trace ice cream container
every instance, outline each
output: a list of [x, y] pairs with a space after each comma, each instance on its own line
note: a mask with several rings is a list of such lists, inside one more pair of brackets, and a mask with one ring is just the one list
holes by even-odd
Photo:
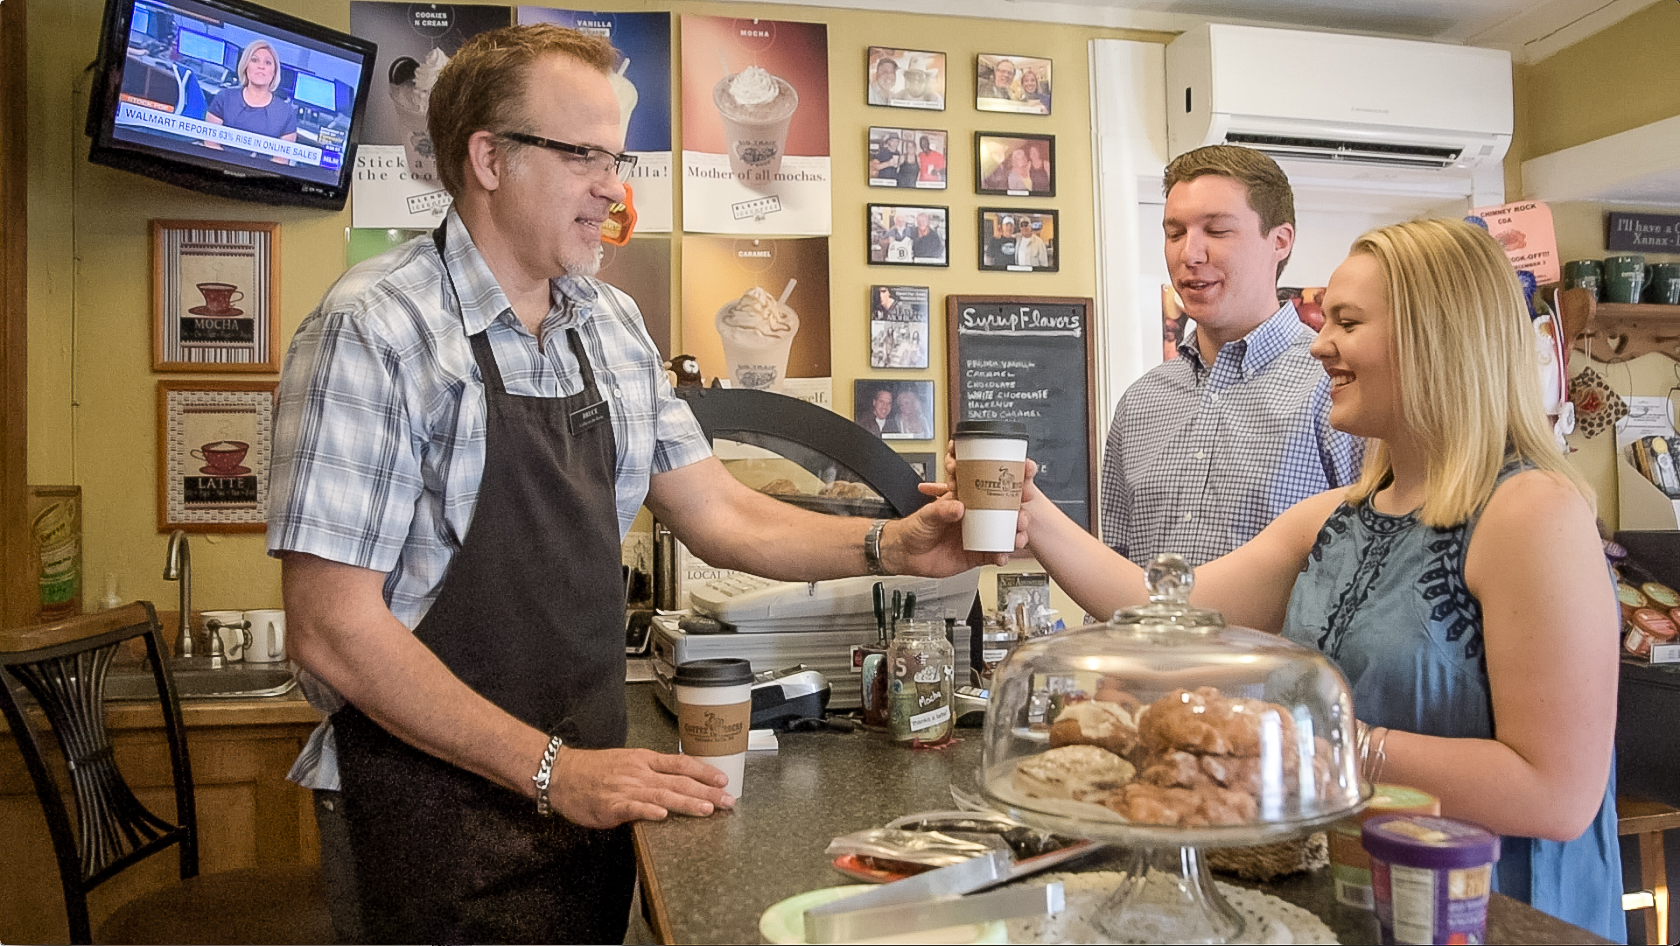
[[1359, 814], [1336, 823], [1328, 832], [1329, 852], [1332, 880], [1336, 898], [1341, 903], [1367, 910], [1373, 910], [1371, 883], [1370, 858], [1361, 844], [1361, 828], [1365, 821], [1380, 815], [1406, 813], [1410, 814], [1439, 815], [1439, 801], [1432, 795], [1409, 787], [1391, 784], [1375, 784], [1373, 788], [1373, 796], [1365, 809]]
[[1488, 899], [1492, 884], [1492, 868], [1499, 858], [1500, 837], [1476, 825], [1440, 817], [1412, 814], [1389, 814], [1369, 818], [1362, 827], [1362, 845], [1370, 857], [1373, 897], [1384, 944], [1484, 943]]

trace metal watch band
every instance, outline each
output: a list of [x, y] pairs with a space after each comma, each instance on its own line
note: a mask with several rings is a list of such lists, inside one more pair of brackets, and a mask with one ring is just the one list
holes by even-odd
[[883, 519], [878, 519], [873, 521], [865, 537], [864, 544], [864, 550], [867, 574], [873, 576], [883, 576], [888, 574], [882, 562], [880, 545], [882, 533], [887, 520]]
[[548, 816], [554, 813], [548, 796], [553, 764], [563, 743], [560, 735], [553, 735], [550, 739], [541, 760], [538, 771], [532, 778], [536, 788], [536, 803], [537, 813], [542, 816]]

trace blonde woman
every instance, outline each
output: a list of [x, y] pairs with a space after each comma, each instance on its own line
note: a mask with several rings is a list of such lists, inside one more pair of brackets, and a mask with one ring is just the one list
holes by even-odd
[[[220, 124], [267, 137], [296, 142], [297, 138], [297, 110], [293, 103], [276, 93], [282, 79], [278, 56], [271, 44], [259, 39], [248, 44], [241, 53], [237, 66], [240, 86], [220, 91], [211, 101], [206, 112], [206, 122]], [[290, 160], [281, 156], [272, 156], [274, 163], [291, 164]], [[207, 147], [222, 150], [221, 145], [206, 140]]]
[[[1518, 281], [1500, 246], [1481, 229], [1456, 221], [1415, 221], [1372, 231], [1359, 239], [1331, 279], [1324, 299], [1325, 323], [1311, 349], [1333, 381], [1330, 423], [1373, 442], [1360, 481], [1298, 502], [1248, 543], [1198, 569], [1193, 602], [1221, 610], [1229, 621], [1284, 635], [1335, 659], [1353, 688], [1367, 778], [1416, 786], [1440, 797], [1444, 814], [1479, 823], [1505, 836], [1495, 882], [1501, 891], [1619, 943], [1625, 936], [1614, 806], [1613, 751], [1618, 673], [1617, 604], [1597, 533], [1592, 493], [1557, 450], [1540, 403], [1532, 331]], [[1030, 550], [1077, 602], [1094, 615], [1143, 601], [1140, 570], [1073, 523], [1033, 488], [1029, 488]]]

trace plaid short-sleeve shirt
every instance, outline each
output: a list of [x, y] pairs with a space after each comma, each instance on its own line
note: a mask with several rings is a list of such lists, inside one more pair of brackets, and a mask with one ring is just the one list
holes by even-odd
[[1197, 566], [1245, 543], [1296, 501], [1357, 479], [1364, 448], [1364, 441], [1329, 426], [1329, 378], [1308, 351], [1315, 334], [1300, 322], [1293, 305], [1288, 304], [1243, 338], [1223, 345], [1210, 369], [1202, 360], [1193, 331], [1179, 346], [1179, 357], [1150, 370], [1124, 393], [1113, 419], [1104, 454], [1101, 489], [1101, 534], [1108, 545], [1142, 566], [1158, 553], [1177, 552]]
[[[470, 526], [486, 458], [486, 398], [468, 336], [485, 331], [510, 394], [551, 398], [579, 393], [583, 387], [580, 368], [566, 341], [566, 329], [577, 328], [610, 413], [617, 450], [615, 492], [621, 536], [628, 530], [648, 492], [651, 476], [709, 457], [710, 445], [688, 406], [675, 396], [635, 304], [626, 294], [595, 279], [568, 277], [553, 280], [552, 307], [534, 336], [521, 323], [453, 210], [446, 220], [448, 270], [429, 236], [411, 241], [345, 273], [298, 329], [287, 353], [276, 417], [267, 547], [271, 555], [293, 550], [387, 574], [383, 595], [396, 618], [412, 629], [426, 614]], [[336, 788], [331, 744], [316, 734], [299, 765], [321, 777], [300, 777], [308, 787]], [[330, 710], [337, 697], [312, 680], [312, 701]]]

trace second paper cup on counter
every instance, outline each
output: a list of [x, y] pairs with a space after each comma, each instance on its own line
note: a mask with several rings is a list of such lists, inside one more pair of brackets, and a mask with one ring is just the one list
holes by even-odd
[[723, 771], [729, 779], [725, 791], [738, 799], [742, 795], [745, 758], [749, 739], [753, 674], [750, 661], [740, 658], [717, 658], [685, 662], [678, 666], [674, 680], [681, 753], [699, 758]]
[[971, 421], [958, 422], [953, 433], [956, 464], [956, 496], [966, 507], [962, 524], [964, 550], [986, 552], [1014, 552], [1016, 527], [1024, 480], [1028, 437], [1026, 424], [1014, 421]]

